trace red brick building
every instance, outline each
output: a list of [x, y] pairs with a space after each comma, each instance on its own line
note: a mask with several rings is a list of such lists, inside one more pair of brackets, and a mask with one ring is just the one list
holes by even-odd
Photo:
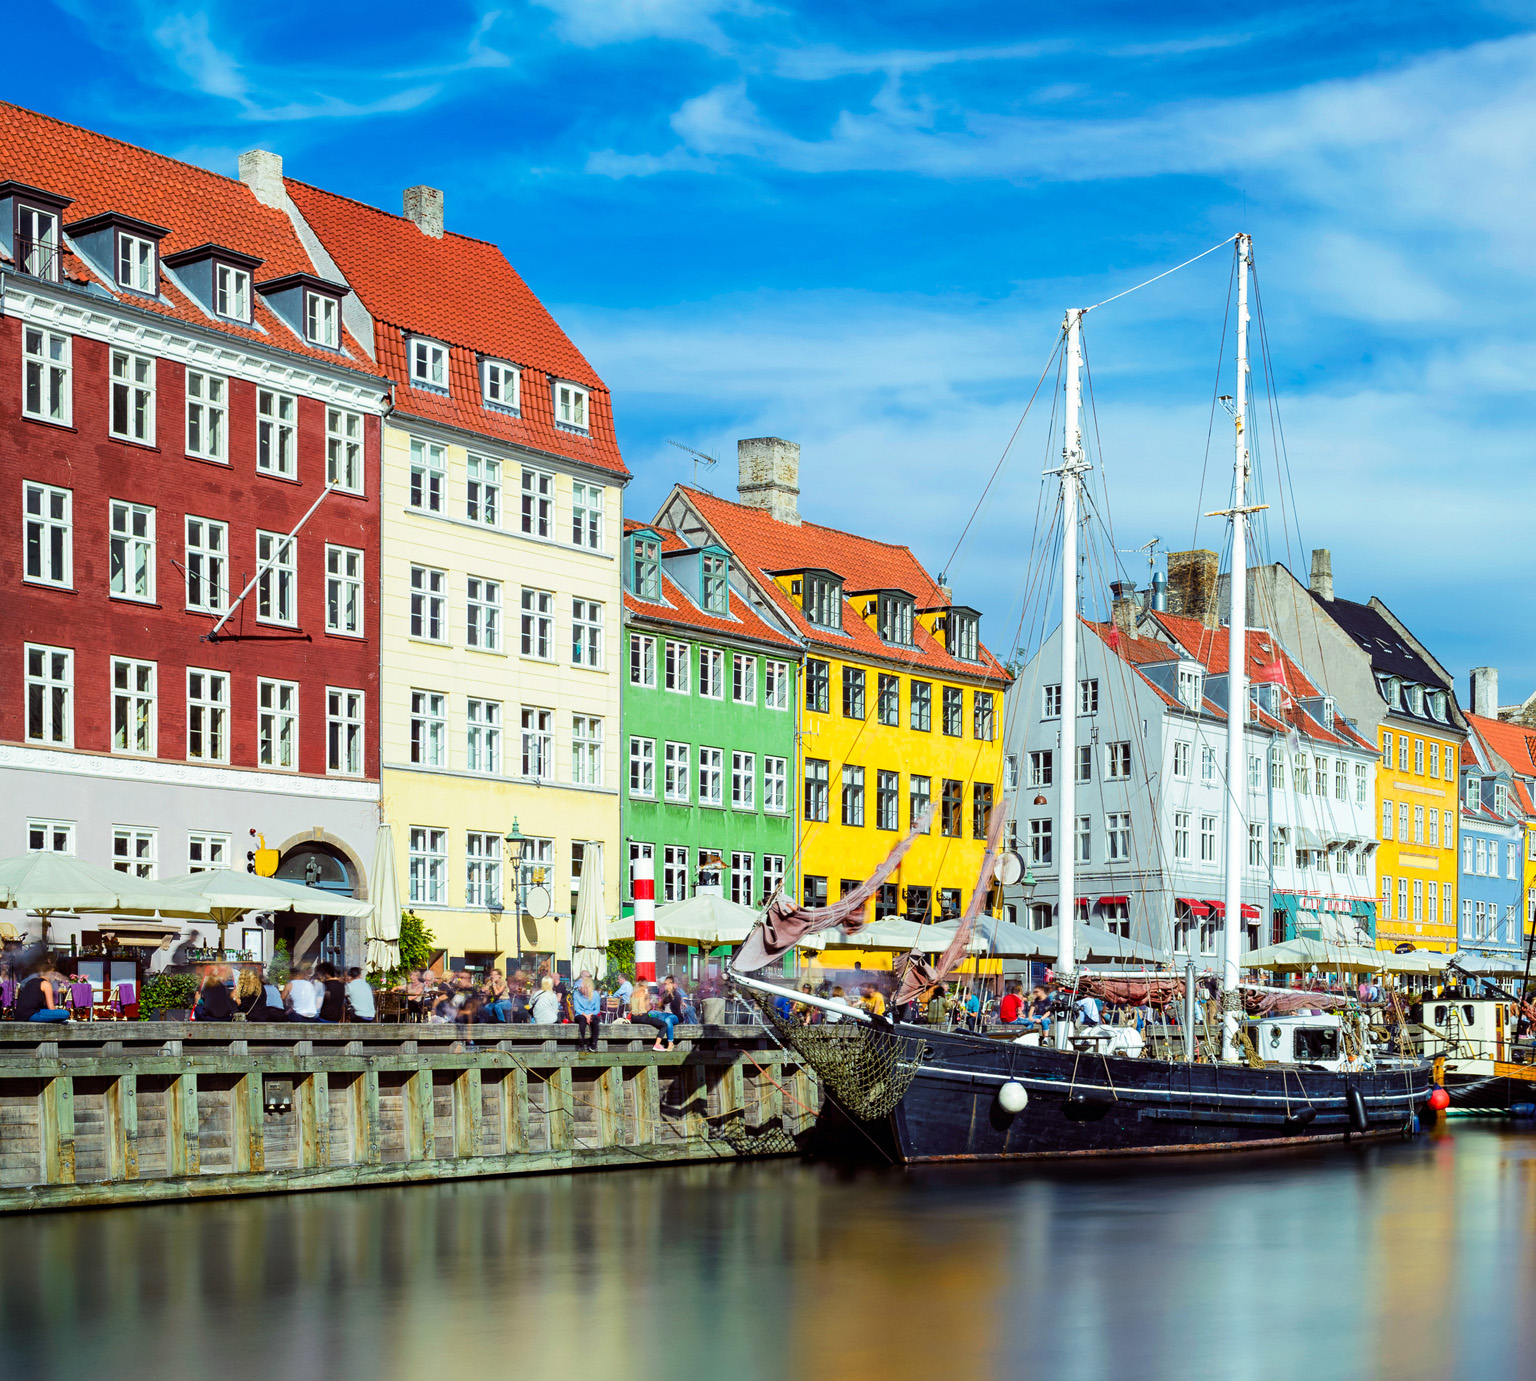
[[[52, 847], [153, 877], [209, 866], [243, 866], [253, 830], [284, 854], [280, 873], [366, 897], [379, 798], [378, 681], [379, 441], [390, 386], [346, 325], [348, 290], [323, 254], [308, 253], [301, 220], [260, 202], [244, 184], [8, 105], [0, 105], [0, 664], [10, 692], [0, 696], [0, 854]], [[301, 949], [349, 960], [361, 950], [360, 935], [322, 924], [291, 935]]]

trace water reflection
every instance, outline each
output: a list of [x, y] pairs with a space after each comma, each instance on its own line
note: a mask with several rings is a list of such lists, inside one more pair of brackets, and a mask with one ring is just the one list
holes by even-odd
[[1525, 1310], [1535, 1284], [1536, 1138], [1459, 1124], [1455, 1136], [1343, 1155], [1070, 1173], [889, 1172], [848, 1177], [796, 1164], [706, 1167], [182, 1205], [4, 1219], [0, 1295], [6, 1303], [5, 1374], [34, 1377], [65, 1366], [120, 1378], [417, 1378], [458, 1373], [757, 1378], [978, 1377], [1442, 1377], [1527, 1371], [1536, 1331]]

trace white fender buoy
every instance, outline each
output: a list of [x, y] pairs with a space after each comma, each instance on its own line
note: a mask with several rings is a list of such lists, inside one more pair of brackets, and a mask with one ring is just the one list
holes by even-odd
[[1016, 1114], [1022, 1112], [1028, 1104], [1028, 1094], [1023, 1085], [1016, 1081], [1010, 1080], [1002, 1085], [998, 1093], [998, 1101], [1003, 1110], [1010, 1114]]

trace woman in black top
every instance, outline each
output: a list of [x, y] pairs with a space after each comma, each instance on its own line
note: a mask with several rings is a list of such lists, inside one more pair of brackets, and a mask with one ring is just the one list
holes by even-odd
[[322, 963], [316, 967], [316, 977], [323, 985], [323, 994], [318, 1015], [320, 1021], [335, 1024], [344, 1020], [345, 1012], [345, 986], [333, 965]]
[[205, 977], [195, 1009], [195, 1020], [229, 1022], [237, 1008], [221, 976], [216, 972], [210, 972]]
[[68, 1009], [59, 1001], [52, 959], [42, 960], [19, 989], [13, 1010], [13, 1021], [62, 1022], [69, 1019]]

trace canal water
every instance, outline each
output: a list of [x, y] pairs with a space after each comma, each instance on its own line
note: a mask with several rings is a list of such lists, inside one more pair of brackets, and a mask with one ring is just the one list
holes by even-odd
[[0, 1376], [110, 1377], [114, 1381], [309, 1381], [449, 1381], [531, 1377], [634, 1381], [1038, 1377], [1075, 1381], [1216, 1378], [1480, 1378], [1536, 1375], [1536, 1135], [1454, 1121], [1449, 1134], [1361, 1151], [1045, 1173], [1038, 1169], [838, 1172], [792, 1162], [655, 1169], [15, 1217], [0, 1220]]

